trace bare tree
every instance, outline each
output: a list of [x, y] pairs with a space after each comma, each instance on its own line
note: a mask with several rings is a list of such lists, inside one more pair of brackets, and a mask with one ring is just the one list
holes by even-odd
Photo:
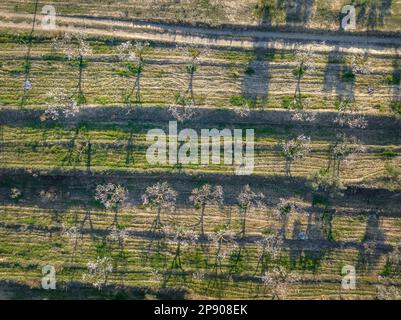
[[200, 209], [200, 214], [199, 221], [197, 225], [200, 225], [201, 236], [204, 237], [204, 223], [205, 209], [207, 205], [222, 205], [224, 197], [223, 190], [222, 186], [213, 186], [206, 184], [199, 188], [193, 189], [190, 198], [189, 196], [189, 201], [194, 204], [197, 209]]
[[175, 208], [177, 193], [167, 182], [159, 183], [147, 187], [145, 192], [142, 196], [143, 205], [151, 208], [156, 210], [157, 215], [152, 227], [152, 230], [156, 230], [162, 228], [161, 217], [161, 210], [171, 210]]
[[197, 46], [196, 44], [190, 44], [183, 46], [177, 46], [177, 49], [183, 52], [186, 57], [189, 61], [186, 66], [186, 70], [189, 77], [188, 85], [187, 90], [185, 96], [190, 100], [192, 105], [196, 105], [194, 96], [193, 83], [195, 74], [198, 69], [200, 57], [208, 54], [209, 48]]
[[257, 193], [251, 190], [250, 186], [246, 185], [242, 190], [237, 199], [239, 208], [239, 214], [241, 219], [242, 231], [241, 230], [242, 237], [245, 237], [246, 231], [246, 220], [248, 215], [252, 212], [252, 208], [263, 208], [264, 206], [263, 201], [265, 197], [263, 193]]

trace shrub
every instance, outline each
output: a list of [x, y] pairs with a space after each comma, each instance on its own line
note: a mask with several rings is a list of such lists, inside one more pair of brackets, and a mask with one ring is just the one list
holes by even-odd
[[400, 85], [401, 81], [401, 73], [396, 73], [398, 74], [389, 75], [385, 77], [384, 82], [387, 85]]
[[345, 81], [353, 81], [355, 79], [355, 75], [352, 70], [349, 70], [345, 71], [342, 75], [342, 79]]
[[388, 149], [384, 150], [380, 155], [382, 158], [389, 159], [393, 158], [397, 156], [397, 153], [392, 150]]
[[305, 72], [304, 68], [301, 67], [293, 69], [292, 74], [293, 72], [293, 75], [297, 78], [299, 78], [303, 76]]
[[244, 106], [254, 107], [256, 103], [254, 101], [243, 96], [232, 96], [230, 99], [231, 106], [232, 105], [238, 107], [246, 107]]
[[255, 74], [255, 70], [249, 66], [245, 68], [244, 72], [246, 75], [251, 76]]
[[397, 114], [401, 115], [401, 101], [394, 101], [392, 102], [391, 102], [390, 106], [392, 111]]
[[288, 109], [290, 108], [293, 101], [293, 97], [291, 96], [286, 96], [282, 98], [282, 102], [281, 104], [283, 108]]

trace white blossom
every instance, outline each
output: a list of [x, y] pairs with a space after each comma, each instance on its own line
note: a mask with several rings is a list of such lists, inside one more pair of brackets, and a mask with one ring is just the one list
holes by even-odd
[[54, 50], [63, 52], [69, 60], [87, 57], [92, 55], [93, 53], [92, 49], [88, 42], [87, 43], [85, 39], [85, 35], [81, 32], [76, 33], [70, 33], [72, 34], [67, 33], [62, 37], [53, 39], [53, 48]]
[[283, 244], [283, 240], [282, 236], [278, 235], [272, 235], [274, 234], [270, 235], [264, 236], [262, 240], [256, 242], [256, 247], [260, 256], [266, 254], [272, 258], [273, 259], [275, 259], [279, 257], [281, 253]]
[[182, 122], [190, 119], [194, 116], [195, 112], [194, 106], [192, 102], [191, 103], [183, 105], [183, 106], [176, 104], [172, 105], [167, 109], [170, 113], [178, 122]]
[[311, 152], [310, 144], [311, 142], [310, 138], [305, 136], [306, 135], [301, 135], [296, 138], [282, 143], [282, 148], [285, 156], [287, 160], [293, 161], [294, 160], [299, 160], [303, 159], [306, 154], [310, 152]]
[[16, 188], [12, 188], [10, 194], [10, 198], [13, 199], [17, 199], [21, 197], [22, 196], [22, 192], [18, 189]]
[[131, 62], [142, 63], [143, 61], [143, 55], [145, 51], [150, 45], [150, 43], [146, 41], [145, 42], [139, 41], [135, 41], [134, 44], [130, 41], [128, 41], [121, 43], [117, 48], [118, 56], [121, 61], [126, 61]]
[[284, 267], [280, 266], [279, 267], [275, 267], [271, 270], [265, 273], [265, 275], [261, 277], [261, 279], [265, 287], [269, 289], [273, 295], [273, 299], [277, 298], [278, 299], [283, 299], [287, 297], [289, 293], [289, 289], [290, 285], [298, 281], [299, 277], [293, 272], [288, 272]]
[[147, 187], [145, 192], [142, 196], [143, 205], [157, 208], [170, 209], [174, 209], [176, 200], [177, 192], [172, 188], [171, 188], [167, 182], [161, 183], [159, 182], [155, 184]]
[[126, 243], [125, 242], [128, 238], [128, 234], [126, 230], [126, 229], [119, 228], [116, 226], [114, 226], [110, 232], [109, 236], [107, 237], [112, 241], [117, 242], [122, 244]]
[[209, 184], [204, 184], [203, 186], [199, 188], [193, 189], [190, 198], [189, 196], [189, 201], [195, 205], [200, 207], [201, 206], [209, 204], [214, 205], [221, 205], [223, 202], [224, 196], [223, 191], [223, 187], [218, 185], [213, 187]]
[[199, 237], [199, 235], [193, 230], [187, 230], [179, 227], [175, 227], [166, 226], [162, 227], [162, 231], [168, 242], [173, 245], [178, 244], [182, 247], [189, 247], [193, 245], [198, 241]]
[[257, 193], [252, 190], [249, 185], [245, 185], [245, 186], [242, 190], [237, 199], [240, 207], [246, 209], [253, 207], [258, 208], [262, 208], [265, 206], [263, 202], [263, 201], [265, 197], [263, 193]]
[[95, 199], [99, 201], [108, 209], [113, 208], [119, 205], [126, 199], [126, 195], [127, 191], [124, 187], [110, 183], [108, 183], [103, 185], [101, 184], [96, 187], [96, 192]]
[[89, 272], [83, 275], [83, 279], [91, 282], [95, 288], [101, 289], [107, 283], [108, 277], [113, 271], [112, 257], [105, 257], [101, 258], [99, 257], [93, 262], [89, 262], [87, 265], [88, 271]]
[[29, 80], [25, 80], [27, 81], [24, 81], [23, 85], [23, 89], [26, 90], [31, 90], [32, 88], [32, 82]]
[[72, 96], [69, 95], [64, 91], [60, 89], [52, 89], [47, 95], [47, 103], [46, 101], [47, 108], [40, 118], [42, 122], [43, 121], [50, 120], [56, 121], [62, 117], [66, 118], [75, 116], [80, 110], [78, 104], [73, 100]]

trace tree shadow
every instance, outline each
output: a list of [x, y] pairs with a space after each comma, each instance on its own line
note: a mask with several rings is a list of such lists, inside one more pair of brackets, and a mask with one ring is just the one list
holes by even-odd
[[393, 68], [392, 75], [391, 98], [391, 102], [394, 103], [401, 103], [401, 62], [399, 54], [397, 53], [395, 58], [394, 59], [392, 64]]
[[135, 131], [133, 126], [131, 124], [129, 130], [129, 135], [127, 140], [126, 151], [125, 163], [127, 166], [134, 163], [134, 141], [133, 143], [134, 131]]
[[370, 271], [373, 270], [380, 260], [381, 254], [378, 249], [378, 245], [384, 243], [385, 239], [385, 235], [383, 229], [383, 219], [376, 213], [374, 213], [369, 215], [363, 241], [362, 246], [359, 251], [357, 263], [357, 269], [360, 270]]
[[285, 0], [287, 1], [282, 1], [281, 6], [285, 8], [286, 22], [287, 26], [293, 26], [304, 27], [310, 20], [313, 14], [314, 0]]
[[[317, 272], [324, 257], [330, 253], [330, 249], [324, 249], [320, 247], [314, 247], [307, 244], [309, 240], [318, 241], [327, 241], [329, 237], [331, 225], [331, 221], [329, 221], [330, 226], [326, 225], [325, 220], [319, 215], [309, 212], [307, 228], [305, 233], [301, 230], [303, 230], [302, 224], [298, 218], [294, 223], [293, 228], [293, 239], [300, 242], [300, 244], [291, 246], [289, 252], [290, 264], [292, 268], [308, 271]], [[306, 243], [306, 245], [301, 243]]]
[[351, 66], [345, 64], [346, 55], [342, 52], [340, 47], [337, 45], [328, 55], [328, 61], [325, 69], [324, 76], [323, 92], [326, 94], [326, 97], [335, 93], [338, 100], [343, 100], [352, 101], [354, 100], [355, 78]]
[[269, 83], [271, 76], [269, 57], [274, 57], [275, 51], [274, 49], [269, 50], [264, 48], [254, 48], [255, 58], [247, 64], [241, 85], [241, 93], [243, 97], [252, 102], [253, 105], [261, 104], [262, 106], [266, 106], [269, 92]]
[[86, 124], [78, 123], [75, 130], [74, 134], [70, 140], [67, 145], [67, 154], [62, 158], [61, 162], [63, 166], [72, 166], [74, 167], [82, 162], [82, 155], [85, 155], [85, 164], [87, 173], [90, 173], [91, 169], [91, 161], [93, 153], [92, 145]]
[[371, 0], [369, 1], [363, 1], [354, 6], [358, 9], [357, 19], [358, 23], [366, 26], [368, 30], [377, 30], [378, 27], [384, 26], [386, 16], [391, 14], [392, 0], [382, 0], [380, 4], [378, 0]]
[[23, 93], [21, 98], [20, 99], [20, 107], [22, 108], [26, 103], [28, 97], [28, 93], [31, 88], [28, 84], [30, 80], [31, 68], [31, 53], [33, 42], [33, 35], [35, 31], [35, 28], [37, 16], [37, 12], [39, 1], [40, 0], [35, 0], [33, 16], [32, 27], [28, 36], [27, 46], [27, 50], [25, 58], [24, 67], [24, 76]]
[[90, 174], [91, 172], [91, 166], [92, 156], [94, 153], [93, 149], [92, 148], [92, 144], [91, 140], [88, 140], [87, 144], [86, 153], [86, 168], [87, 174]]

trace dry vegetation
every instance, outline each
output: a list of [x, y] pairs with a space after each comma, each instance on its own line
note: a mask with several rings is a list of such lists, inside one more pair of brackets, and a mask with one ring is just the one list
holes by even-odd
[[[338, 29], [338, 16], [344, 1], [214, 1], [210, 0], [176, 1], [53, 1], [59, 15], [60, 30], [44, 32], [37, 23], [31, 33], [34, 1], [2, 1], [0, 10], [0, 298], [142, 298], [327, 299], [373, 299], [400, 298], [401, 184], [401, 119], [400, 1], [355, 1], [360, 24], [353, 36], [333, 32]], [[255, 128], [255, 173], [248, 177], [236, 177], [229, 165], [150, 166], [145, 159], [148, 129], [161, 128], [167, 131], [169, 120], [180, 119], [179, 128]], [[54, 265], [57, 272], [58, 290], [50, 293], [40, 289], [43, 265]], [[341, 290], [343, 265], [355, 265], [357, 272], [357, 290]], [[286, 32], [279, 35], [271, 30], [301, 30], [312, 37], [299, 39]], [[318, 30], [332, 30], [327, 42]], [[64, 32], [69, 24], [74, 33], [70, 36]], [[240, 25], [247, 26], [248, 30], [232, 31]], [[359, 33], [371, 31], [369, 37]]]

